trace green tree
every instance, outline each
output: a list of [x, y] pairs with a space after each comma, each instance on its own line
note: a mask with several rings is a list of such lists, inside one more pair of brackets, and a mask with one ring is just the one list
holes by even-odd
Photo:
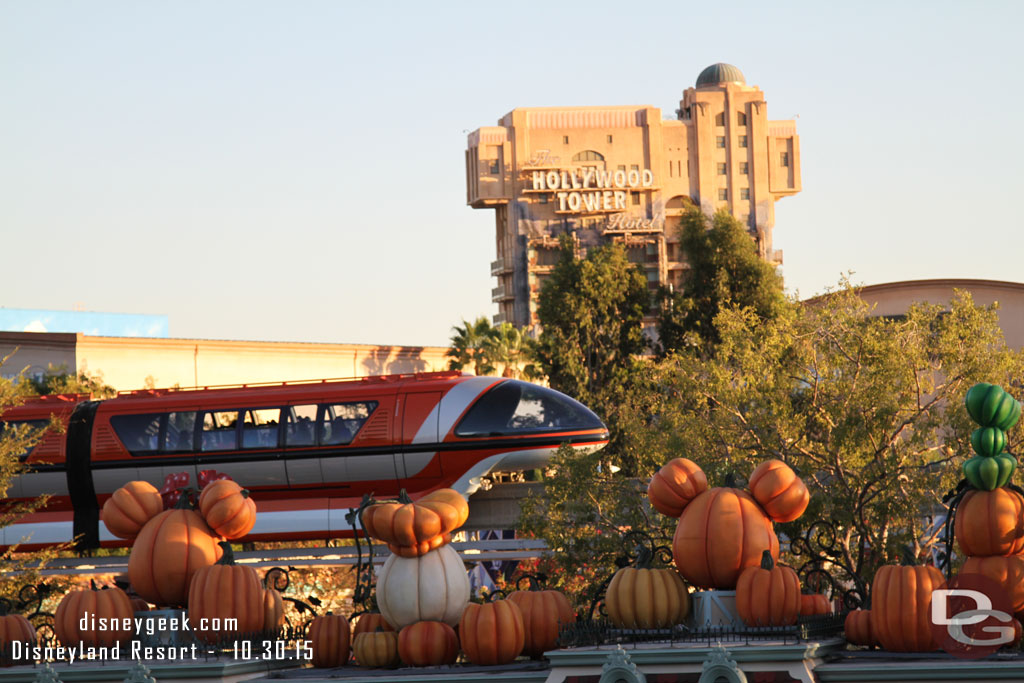
[[[961, 463], [971, 455], [969, 437], [973, 427], [962, 404], [967, 389], [979, 380], [999, 384], [1013, 391], [1024, 371], [1024, 353], [1006, 347], [994, 308], [976, 306], [967, 294], [958, 293], [948, 306], [915, 304], [903, 318], [879, 318], [848, 284], [839, 290], [765, 320], [750, 308], [721, 310], [714, 322], [720, 345], [710, 359], [692, 350], [674, 354], [643, 369], [650, 377], [641, 390], [624, 396], [619, 425], [638, 477], [626, 477], [595, 469], [600, 453], [583, 458], [562, 454], [558, 478], [545, 480], [545, 495], [524, 505], [523, 530], [548, 540], [559, 577], [568, 582], [584, 564], [599, 564], [608, 570], [619, 548], [606, 537], [637, 527], [669, 539], [676, 522], [650, 510], [645, 499], [646, 480], [663, 464], [674, 457], [689, 457], [703, 468], [712, 486], [723, 486], [728, 472], [747, 477], [757, 464], [776, 457], [795, 467], [811, 490], [811, 505], [802, 518], [778, 528], [794, 538], [816, 520], [827, 520], [836, 526], [837, 560], [851, 567], [868, 585], [880, 564], [898, 561], [908, 546], [920, 558], [938, 549], [939, 529], [934, 520], [944, 511], [943, 497], [961, 478]], [[1010, 431], [1010, 452], [1024, 444], [1019, 426]]]
[[492, 328], [492, 333], [485, 343], [486, 355], [492, 362], [502, 364], [502, 377], [517, 377], [520, 372], [520, 366], [527, 357], [528, 350], [525, 341], [526, 337], [523, 331], [508, 322], [504, 322]]
[[780, 314], [789, 305], [783, 293], [783, 281], [773, 266], [760, 258], [753, 240], [740, 221], [723, 209], [709, 219], [699, 208], [693, 207], [683, 217], [680, 236], [680, 245], [689, 266], [685, 274], [681, 290], [677, 292], [661, 291], [658, 323], [659, 351], [662, 356], [691, 346], [709, 352], [720, 340], [714, 321], [719, 312], [730, 307], [747, 307], [762, 319], [770, 319]]
[[76, 394], [87, 393], [98, 399], [116, 397], [116, 390], [103, 382], [102, 372], [93, 374], [81, 369], [76, 375], [68, 372], [67, 367], [63, 365], [57, 366], [50, 364], [41, 375], [32, 377], [23, 376], [19, 383], [21, 392], [27, 395]]
[[468, 366], [472, 365], [476, 375], [490, 375], [496, 370], [489, 353], [495, 330], [486, 316], [479, 316], [474, 322], [462, 321], [462, 325], [452, 327], [454, 334], [450, 337], [451, 344], [446, 354], [449, 359], [449, 370], [461, 370]]
[[624, 248], [617, 245], [590, 248], [585, 259], [577, 259], [572, 239], [564, 234], [561, 239], [561, 257], [539, 295], [538, 312], [541, 332], [532, 352], [542, 372], [547, 376], [552, 387], [574, 397], [598, 412], [606, 420], [614, 419], [614, 407], [628, 387], [638, 362], [637, 356], [645, 351], [646, 343], [642, 331], [642, 320], [651, 303], [646, 278], [641, 269], [628, 261]]

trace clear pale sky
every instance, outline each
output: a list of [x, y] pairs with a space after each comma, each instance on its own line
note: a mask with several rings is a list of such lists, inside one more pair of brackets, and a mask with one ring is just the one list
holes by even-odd
[[508, 3], [165, 1], [3, 0], [0, 14], [0, 306], [167, 314], [172, 337], [443, 345], [458, 320], [491, 313], [489, 264], [495, 257], [493, 213], [466, 207], [463, 153], [468, 132], [519, 106], [651, 104], [668, 116], [704, 66], [720, 61], [736, 64], [766, 95], [770, 119], [800, 118], [803, 192], [778, 202], [773, 246], [784, 251], [786, 287], [806, 297], [834, 285], [846, 270], [861, 284], [920, 278], [969, 277], [1024, 281], [1024, 219], [1021, 212], [1024, 109], [1021, 2], [723, 3], [520, 2]]

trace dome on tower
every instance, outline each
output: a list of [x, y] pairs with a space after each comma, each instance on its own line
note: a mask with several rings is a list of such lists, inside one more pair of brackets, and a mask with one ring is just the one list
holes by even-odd
[[696, 82], [696, 87], [706, 86], [732, 82], [745, 85], [745, 79], [741, 71], [736, 67], [732, 65], [724, 63], [716, 63], [704, 69], [699, 75]]

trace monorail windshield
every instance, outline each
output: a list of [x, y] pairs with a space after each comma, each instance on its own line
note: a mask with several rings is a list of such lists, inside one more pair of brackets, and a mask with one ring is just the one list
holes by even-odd
[[519, 435], [537, 432], [604, 429], [604, 425], [594, 413], [577, 401], [556, 391], [530, 383], [509, 379], [491, 389], [473, 405], [455, 429], [455, 435], [462, 437], [503, 436]]

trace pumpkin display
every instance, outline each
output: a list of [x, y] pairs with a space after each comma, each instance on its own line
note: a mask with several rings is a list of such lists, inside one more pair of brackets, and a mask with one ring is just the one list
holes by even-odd
[[205, 521], [214, 532], [229, 540], [241, 539], [253, 529], [256, 519], [256, 507], [248, 492], [231, 479], [219, 479], [211, 482], [204, 487], [199, 498], [199, 509]]
[[801, 594], [800, 601], [799, 615], [803, 616], [826, 615], [832, 613], [831, 605], [827, 597], [823, 594]]
[[453, 628], [446, 623], [437, 621], [421, 621], [403, 627], [398, 635], [398, 650], [401, 661], [410, 666], [436, 666], [453, 664], [458, 656], [459, 648], [459, 641]]
[[743, 622], [750, 626], [783, 626], [795, 624], [800, 613], [801, 599], [799, 578], [793, 569], [776, 564], [770, 551], [764, 549], [760, 567], [747, 567], [741, 574], [736, 585], [736, 609]]
[[932, 591], [944, 585], [944, 579], [940, 571], [932, 566], [904, 566], [884, 565], [876, 573], [872, 587], [871, 632], [883, 648], [890, 651], [925, 652], [934, 650], [938, 647], [932, 634], [930, 615]]
[[972, 448], [978, 455], [991, 457], [1002, 453], [1007, 444], [1007, 437], [1004, 431], [996, 427], [983, 427], [972, 431], [971, 440]]
[[705, 588], [734, 589], [742, 570], [759, 565], [762, 551], [768, 547], [773, 558], [778, 559], [779, 543], [770, 520], [752, 496], [745, 491], [726, 487], [716, 487], [703, 492], [687, 505], [679, 519], [672, 543], [673, 557], [680, 574], [694, 586]]
[[575, 623], [576, 616], [565, 594], [556, 590], [526, 590], [512, 592], [507, 599], [518, 606], [522, 615], [525, 631], [523, 654], [535, 658], [556, 647], [561, 624]]
[[497, 600], [493, 602], [482, 604], [470, 603], [463, 612], [459, 625], [458, 633], [463, 651], [472, 663], [483, 666], [506, 664], [516, 659], [522, 651], [525, 643], [525, 635], [522, 614], [516, 603], [508, 600]]
[[979, 574], [985, 576], [1001, 585], [1008, 596], [1014, 612], [1019, 613], [1024, 612], [1024, 556], [1006, 556], [968, 557], [960, 571], [960, 575], [971, 574]]
[[335, 615], [329, 612], [325, 615], [316, 617], [311, 621], [307, 634], [311, 649], [311, 661], [313, 666], [319, 668], [330, 668], [344, 666], [349, 659], [350, 647], [350, 628], [348, 620], [343, 615]]
[[435, 549], [444, 543], [437, 539], [462, 526], [468, 518], [469, 510], [467, 500], [454, 489], [445, 488], [433, 492], [414, 502], [409, 502], [404, 493], [399, 502], [377, 503], [366, 508], [362, 514], [362, 524], [368, 535], [388, 544], [416, 550], [420, 555]]
[[390, 552], [399, 556], [408, 558], [420, 556], [430, 551], [438, 548], [451, 542], [451, 534], [445, 533], [413, 546], [405, 546], [388, 543], [387, 546]]
[[394, 632], [394, 628], [388, 623], [380, 613], [367, 612], [359, 616], [352, 631], [353, 638], [358, 634], [366, 632], [372, 633], [378, 631]]
[[148, 521], [164, 510], [163, 500], [158, 490], [147, 481], [131, 481], [117, 489], [104, 504], [101, 513], [101, 518], [110, 533], [119, 538], [130, 540], [134, 539]]
[[858, 609], [848, 613], [845, 619], [844, 626], [845, 635], [848, 642], [855, 645], [866, 646], [874, 646], [878, 643], [871, 628], [871, 614], [869, 610]]
[[1017, 462], [1014, 456], [1008, 453], [1003, 453], [993, 456], [985, 456], [979, 455], [971, 458], [964, 462], [963, 467], [964, 476], [974, 489], [986, 491], [991, 491], [1004, 486], [1009, 482], [1017, 466]]
[[641, 629], [651, 629], [668, 628], [683, 621], [689, 612], [690, 599], [687, 587], [678, 573], [670, 569], [656, 569], [625, 567], [616, 572], [608, 587], [605, 598], [605, 608], [612, 623], [620, 628]]
[[[199, 514], [193, 510], [181, 507], [162, 512], [145, 524], [133, 545], [129, 559], [128, 573], [132, 587], [139, 596], [151, 603], [162, 606], [183, 606], [187, 603], [189, 585], [194, 575], [199, 569], [211, 566], [221, 557], [222, 552], [216, 537]], [[179, 505], [186, 505], [187, 495], [179, 499]]]
[[[264, 610], [264, 591], [256, 571], [251, 567], [235, 564], [230, 544], [225, 541], [220, 544], [223, 549], [222, 557], [215, 565], [198, 569], [192, 578], [189, 590], [188, 615], [197, 638], [204, 642], [212, 644], [222, 640], [225, 636], [237, 634], [255, 634], [263, 630]], [[237, 630], [230, 632], [199, 628], [204, 620], [212, 624], [217, 624], [232, 618], [237, 620]]]
[[967, 490], [957, 509], [954, 528], [956, 539], [965, 556], [1017, 555], [1024, 551], [1024, 497], [1015, 491], [1004, 488], [997, 488], [991, 491]]
[[354, 635], [352, 653], [356, 663], [361, 666], [379, 668], [385, 668], [397, 666], [401, 661], [398, 652], [398, 634], [393, 631], [366, 631]]
[[748, 482], [748, 489], [753, 497], [773, 521], [782, 523], [792, 521], [801, 516], [809, 504], [810, 496], [805, 484], [787, 464], [777, 458], [762, 463], [754, 470]]
[[982, 427], [995, 427], [1004, 431], [1008, 430], [1014, 426], [1020, 417], [1022, 405], [1000, 387], [986, 383], [978, 383], [970, 388], [965, 397], [965, 404], [968, 412], [972, 419]]
[[[89, 589], [73, 590], [66, 594], [59, 603], [54, 618], [54, 630], [61, 643], [66, 646], [76, 646], [81, 643], [88, 647], [108, 647], [130, 640], [135, 631], [131, 626], [124, 628], [125, 624], [133, 624], [134, 611], [130, 600], [124, 591], [115, 587], [104, 587], [98, 590], [93, 583]], [[99, 619], [107, 620], [108, 629], [98, 629], [93, 625], [98, 623]], [[83, 617], [86, 617], [85, 628], [81, 628]]]
[[405, 558], [395, 555], [389, 556], [379, 573], [376, 588], [377, 603], [381, 613], [388, 623], [399, 629], [419, 621], [441, 621], [451, 626], [457, 624], [470, 598], [470, 585], [468, 575], [461, 559], [451, 545], [446, 545], [416, 558]]
[[263, 589], [263, 601], [262, 630], [266, 633], [274, 634], [278, 632], [285, 623], [284, 602], [280, 592], [275, 589], [269, 588]]
[[697, 464], [687, 458], [675, 458], [663, 466], [652, 478], [647, 490], [648, 497], [653, 507], [666, 516], [677, 518], [681, 515], [684, 508], [698, 495], [709, 488], [705, 474]]
[[19, 614], [6, 614], [6, 610], [0, 609], [0, 666], [11, 666], [18, 662], [12, 659], [11, 644], [17, 642], [32, 646], [36, 641], [36, 631], [29, 621], [23, 616]]

